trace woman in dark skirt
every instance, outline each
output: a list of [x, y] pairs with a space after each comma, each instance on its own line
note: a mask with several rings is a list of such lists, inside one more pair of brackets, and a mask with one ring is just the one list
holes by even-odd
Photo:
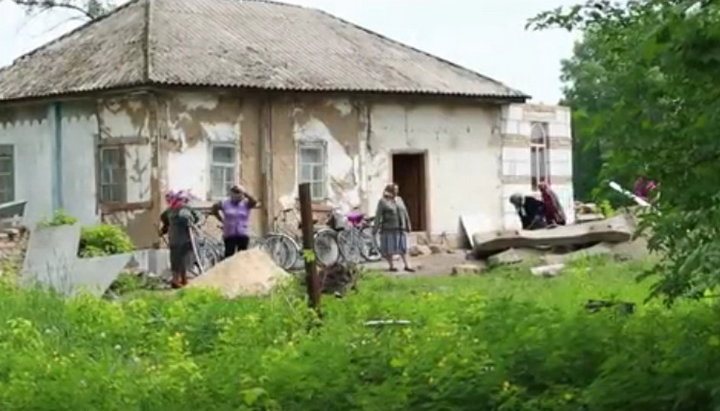
[[187, 272], [194, 261], [194, 256], [192, 244], [192, 239], [190, 231], [191, 227], [199, 222], [200, 218], [197, 212], [188, 206], [190, 197], [187, 193], [181, 192], [179, 193], [166, 196], [169, 201], [169, 208], [164, 211], [161, 215], [162, 226], [161, 231], [162, 234], [168, 234], [168, 241], [170, 252], [170, 259], [172, 275], [172, 284], [173, 288], [179, 288], [187, 284]]
[[383, 197], [379, 200], [375, 215], [375, 232], [380, 234], [380, 251], [388, 262], [389, 266], [389, 271], [396, 272], [393, 259], [396, 255], [400, 255], [404, 264], [405, 271], [410, 272], [416, 271], [409, 265], [407, 257], [407, 233], [411, 230], [409, 216], [406, 208], [402, 200], [398, 195], [398, 187], [394, 184], [388, 184], [383, 193]]

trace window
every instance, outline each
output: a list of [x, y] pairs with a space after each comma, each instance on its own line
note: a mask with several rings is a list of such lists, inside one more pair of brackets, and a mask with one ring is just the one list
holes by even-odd
[[125, 173], [125, 159], [124, 150], [122, 145], [112, 146], [100, 147], [99, 152], [100, 185], [99, 183], [100, 195], [100, 201], [104, 203], [121, 203], [126, 201], [126, 197], [125, 188], [126, 184]]
[[11, 202], [15, 200], [14, 185], [14, 149], [12, 145], [0, 145], [0, 203]]
[[211, 149], [211, 165], [210, 169], [211, 179], [211, 185], [210, 194], [211, 198], [222, 198], [226, 196], [230, 187], [235, 183], [236, 157], [235, 145], [213, 145]]
[[548, 163], [548, 152], [549, 148], [548, 129], [548, 123], [542, 122], [533, 122], [531, 128], [531, 139], [530, 143], [531, 151], [531, 182], [533, 190], [537, 190], [539, 182], [549, 182], [550, 173]]
[[326, 192], [326, 175], [325, 171], [326, 165], [326, 148], [324, 143], [308, 142], [302, 142], [300, 145], [298, 159], [299, 179], [300, 183], [311, 183], [311, 196], [314, 201], [323, 201], [327, 197]]

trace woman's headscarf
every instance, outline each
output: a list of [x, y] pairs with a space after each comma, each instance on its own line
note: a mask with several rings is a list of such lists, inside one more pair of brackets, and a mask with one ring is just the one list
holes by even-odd
[[170, 202], [170, 208], [177, 209], [188, 204], [191, 198], [190, 194], [186, 190], [182, 190], [175, 193]]

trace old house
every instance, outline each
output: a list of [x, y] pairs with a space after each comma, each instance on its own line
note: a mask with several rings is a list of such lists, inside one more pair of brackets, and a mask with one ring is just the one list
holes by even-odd
[[138, 246], [147, 246], [157, 240], [156, 225], [166, 189], [187, 189], [209, 201], [223, 196], [231, 183], [239, 181], [263, 201], [263, 207], [255, 216], [254, 228], [261, 230], [279, 212], [281, 198], [294, 198], [298, 182], [311, 182], [314, 200], [361, 207], [371, 214], [386, 182], [399, 182], [416, 230], [436, 235], [457, 233], [460, 214], [483, 213], [498, 227], [515, 223], [507, 199], [513, 191], [531, 192], [541, 178], [550, 180], [568, 208], [572, 201], [569, 110], [562, 107], [526, 105], [528, 96], [492, 79], [394, 41], [317, 10], [266, 1], [211, 0], [133, 0], [107, 16], [83, 26], [17, 59], [12, 65], [0, 70], [0, 201], [27, 199], [27, 223], [35, 223], [61, 208], [88, 224], [102, 220], [125, 225]]

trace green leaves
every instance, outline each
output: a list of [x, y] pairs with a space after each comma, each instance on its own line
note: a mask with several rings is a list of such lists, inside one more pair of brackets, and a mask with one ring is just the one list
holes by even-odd
[[[574, 119], [575, 140], [580, 142], [580, 149], [575, 151], [576, 175], [576, 191], [585, 197], [592, 186], [603, 186], [602, 180], [613, 179], [629, 187], [640, 172], [660, 182], [662, 195], [657, 201], [663, 217], [649, 220], [653, 230], [652, 243], [664, 251], [664, 260], [658, 267], [664, 275], [653, 295], [666, 297], [669, 302], [679, 297], [692, 295], [697, 287], [720, 283], [714, 267], [706, 261], [715, 261], [716, 250], [720, 249], [714, 227], [720, 225], [720, 214], [715, 212], [717, 195], [720, 191], [720, 161], [720, 143], [717, 132], [720, 126], [720, 3], [679, 0], [640, 0], [616, 5], [591, 0], [569, 10], [543, 13], [533, 19], [536, 28], [563, 27], [570, 21], [573, 28], [584, 30], [583, 42], [577, 46], [573, 57], [563, 64], [563, 79], [567, 82], [566, 99], [577, 113]], [[607, 192], [598, 189], [597, 195], [606, 196]]]

